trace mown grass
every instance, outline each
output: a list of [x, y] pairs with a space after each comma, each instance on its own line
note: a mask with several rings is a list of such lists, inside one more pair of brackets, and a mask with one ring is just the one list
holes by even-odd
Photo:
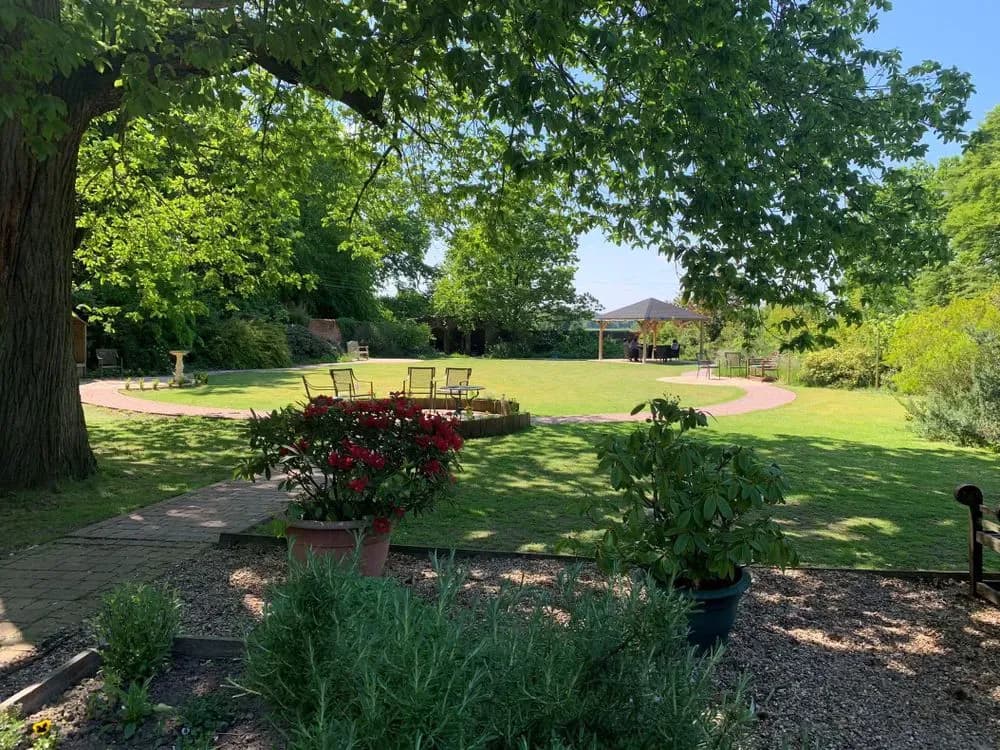
[[[1000, 492], [1000, 467], [993, 453], [923, 440], [908, 429], [903, 410], [889, 394], [799, 388], [796, 402], [775, 410], [713, 420], [703, 434], [711, 439], [752, 444], [784, 468], [792, 485], [788, 503], [776, 513], [799, 549], [803, 564], [868, 568], [961, 569], [966, 565], [967, 511], [951, 498], [955, 484], [975, 481], [994, 497]], [[599, 524], [578, 512], [594, 498], [610, 497], [606, 479], [595, 472], [594, 443], [602, 433], [632, 429], [628, 424], [537, 426], [528, 433], [469, 443], [464, 452], [465, 469], [454, 504], [402, 527], [397, 540], [404, 543], [552, 552], [568, 540], [590, 541], [599, 533]]]
[[236, 460], [243, 450], [243, 425], [237, 422], [196, 418], [170, 418], [146, 416], [87, 407], [86, 415], [92, 446], [98, 459], [99, 473], [85, 480], [57, 482], [47, 488], [0, 495], [0, 553], [53, 539], [80, 527], [231, 477]]
[[[443, 379], [445, 367], [472, 367], [472, 383], [484, 386], [484, 395], [501, 396], [518, 400], [522, 410], [533, 414], [557, 416], [627, 412], [637, 403], [670, 391], [691, 405], [704, 406], [731, 400], [743, 394], [735, 387], [659, 383], [658, 378], [673, 376], [693, 368], [687, 365], [632, 364], [620, 361], [603, 363], [586, 361], [462, 359], [449, 358], [416, 364], [436, 367], [438, 376]], [[208, 385], [190, 389], [146, 391], [130, 390], [129, 395], [164, 402], [263, 411], [302, 401], [305, 397], [302, 376], [308, 377], [310, 382], [329, 386], [328, 367], [305, 370], [261, 371], [212, 375]], [[407, 373], [407, 364], [374, 362], [353, 364], [357, 377], [372, 381], [379, 396], [400, 390]]]
[[[714, 420], [703, 433], [707, 438], [752, 444], [784, 468], [792, 485], [788, 503], [777, 514], [798, 547], [804, 564], [878, 568], [962, 569], [966, 563], [967, 512], [950, 497], [957, 483], [976, 482], [995, 500], [1000, 493], [1000, 464], [995, 453], [924, 440], [908, 428], [903, 410], [891, 395], [796, 387], [797, 401], [779, 409]], [[515, 435], [467, 442], [455, 500], [432, 514], [407, 521], [394, 536], [397, 542], [435, 546], [554, 552], [568, 541], [587, 543], [600, 534], [601, 521], [581, 513], [591, 500], [611, 497], [606, 478], [597, 474], [593, 445], [602, 433], [633, 429], [627, 424], [571, 424], [537, 427]], [[221, 420], [161, 418], [87, 409], [92, 441], [102, 468], [100, 474], [84, 482], [62, 482], [48, 489], [7, 495], [0, 500], [0, 522], [5, 530], [0, 549], [8, 550], [51, 539], [73, 529], [230, 476], [243, 447], [241, 423]]]

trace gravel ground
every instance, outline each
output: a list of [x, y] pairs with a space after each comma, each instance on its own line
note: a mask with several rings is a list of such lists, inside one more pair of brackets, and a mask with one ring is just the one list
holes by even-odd
[[[752, 588], [741, 605], [740, 616], [719, 675], [723, 685], [730, 685], [743, 671], [751, 675], [750, 696], [760, 717], [752, 741], [756, 750], [924, 748], [936, 750], [997, 750], [1000, 738], [1000, 609], [968, 599], [957, 582], [905, 581], [860, 573], [755, 570]], [[183, 631], [194, 634], [242, 636], [259, 618], [267, 585], [282, 580], [287, 564], [280, 548], [214, 549], [177, 567], [163, 579], [179, 590], [185, 602]], [[560, 562], [481, 558], [468, 562], [470, 575], [463, 596], [491, 595], [503, 580], [549, 586], [562, 566]], [[434, 574], [427, 560], [392, 554], [387, 573], [426, 596], [432, 595]], [[0, 675], [0, 687], [25, 684], [40, 667], [36, 661], [17, 674]], [[582, 580], [599, 575], [585, 568]]]

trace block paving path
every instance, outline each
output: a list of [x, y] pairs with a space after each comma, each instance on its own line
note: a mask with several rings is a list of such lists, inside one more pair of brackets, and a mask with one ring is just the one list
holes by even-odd
[[37, 644], [67, 628], [73, 628], [94, 612], [103, 594], [126, 580], [148, 580], [158, 577], [172, 565], [194, 555], [217, 541], [221, 531], [238, 532], [265, 520], [284, 508], [288, 497], [277, 489], [277, 480], [254, 483], [233, 481], [214, 484], [80, 529], [60, 539], [17, 553], [0, 564], [0, 667], [33, 651]]

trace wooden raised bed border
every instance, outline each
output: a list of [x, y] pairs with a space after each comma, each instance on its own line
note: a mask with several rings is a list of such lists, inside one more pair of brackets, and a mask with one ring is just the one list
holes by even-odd
[[[65, 691], [99, 671], [102, 660], [100, 654], [95, 649], [88, 649], [79, 653], [41, 679], [0, 703], [0, 711], [15, 710], [26, 716], [33, 714], [59, 698]], [[204, 636], [181, 636], [175, 637], [172, 650], [174, 655], [208, 659], [234, 659], [242, 657], [246, 643], [241, 639]]]

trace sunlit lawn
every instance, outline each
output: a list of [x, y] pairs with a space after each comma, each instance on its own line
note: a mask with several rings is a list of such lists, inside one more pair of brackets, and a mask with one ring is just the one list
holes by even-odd
[[[692, 366], [556, 360], [505, 360], [448, 358], [419, 363], [437, 368], [438, 377], [443, 378], [445, 367], [472, 367], [472, 384], [485, 386], [484, 395], [505, 396], [519, 401], [522, 409], [538, 415], [577, 415], [627, 412], [637, 403], [668, 391], [681, 397], [687, 403], [704, 406], [738, 398], [743, 392], [733, 387], [677, 385], [658, 382], [658, 378], [680, 374]], [[238, 409], [268, 410], [304, 400], [303, 374], [313, 383], [331, 384], [327, 368], [307, 371], [266, 371], [212, 375], [208, 386], [183, 390], [129, 391], [130, 395], [168, 402]], [[382, 396], [401, 388], [407, 373], [408, 364], [375, 362], [353, 364], [357, 377], [374, 382], [376, 394]]]
[[[804, 564], [885, 568], [962, 569], [966, 563], [966, 511], [950, 497], [954, 486], [965, 481], [980, 484], [994, 500], [1000, 492], [1000, 467], [996, 454], [923, 440], [908, 429], [903, 410], [893, 397], [884, 394], [802, 388], [795, 402], [779, 409], [713, 420], [705, 436], [755, 445], [785, 468], [792, 486], [789, 503], [777, 513], [798, 546]], [[536, 427], [520, 434], [467, 442], [455, 503], [403, 525], [394, 537], [399, 543], [530, 551], [555, 551], [563, 539], [590, 540], [598, 533], [599, 524], [579, 512], [591, 498], [609, 496], [607, 480], [596, 473], [593, 444], [602, 433], [632, 429], [622, 424], [574, 424]], [[102, 469], [93, 479], [0, 498], [1, 549], [8, 550], [51, 539], [72, 529], [228, 477], [243, 448], [239, 421], [159, 418], [87, 409], [93, 444]]]
[[[902, 408], [889, 394], [799, 388], [797, 401], [781, 409], [713, 420], [706, 436], [756, 445], [786, 470], [792, 485], [790, 503], [777, 513], [799, 548], [804, 565], [888, 568], [961, 569], [966, 563], [967, 512], [950, 497], [953, 487], [972, 480], [994, 495], [1000, 491], [1000, 468], [995, 454], [923, 440], [907, 429]], [[577, 512], [591, 497], [608, 495], [607, 481], [595, 473], [592, 445], [601, 433], [631, 429], [623, 425], [567, 425], [533, 428], [530, 433], [469, 443], [465, 452], [465, 466], [456, 503], [403, 527], [400, 542], [552, 552], [562, 538], [592, 539], [595, 525]]]

